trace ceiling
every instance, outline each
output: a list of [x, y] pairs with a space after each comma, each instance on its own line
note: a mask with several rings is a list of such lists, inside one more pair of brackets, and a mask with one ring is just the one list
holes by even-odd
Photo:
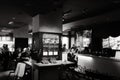
[[1, 4], [0, 7], [0, 35], [5, 35], [3, 34], [11, 33], [14, 29], [27, 26], [29, 24], [32, 22], [32, 17], [22, 10], [21, 9], [14, 6], [13, 5]]
[[88, 18], [100, 15], [107, 13], [120, 8], [120, 0], [68, 0], [64, 5], [63, 10], [65, 13], [63, 17], [64, 18], [64, 22], [63, 22], [64, 24], [67, 23], [75, 21], [80, 20], [87, 18]]
[[62, 5], [63, 1], [61, 0], [1, 0], [0, 5], [0, 34], [2, 34], [2, 30], [4, 32], [6, 32], [4, 31], [9, 32], [14, 29], [29, 25], [29, 23], [30, 25], [32, 21], [32, 17], [38, 14], [43, 14], [43, 15], [48, 13], [52, 11], [54, 11], [60, 8], [62, 8]]
[[13, 29], [28, 25], [29, 24], [32, 22], [32, 17], [38, 14], [47, 14], [52, 11], [54, 11], [58, 9], [63, 8], [63, 24], [69, 23], [75, 21], [80, 20], [91, 17], [103, 14], [109, 12], [110, 12], [116, 9], [119, 9], [120, 5], [120, 1], [118, 0], [2, 0], [0, 4], [0, 28], [3, 29]]
[[39, 13], [41, 14], [45, 14], [50, 12], [51, 11], [58, 9], [62, 7], [63, 3], [65, 0], [6, 0], [8, 1], [4, 0], [3, 4], [6, 4], [7, 1], [7, 4], [10, 4], [16, 7], [21, 9], [27, 13], [28, 15], [33, 16], [34, 16]]

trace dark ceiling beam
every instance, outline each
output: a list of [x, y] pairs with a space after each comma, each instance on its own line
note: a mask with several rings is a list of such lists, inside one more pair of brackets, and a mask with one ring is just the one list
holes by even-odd
[[14, 6], [21, 9], [29, 15], [32, 16], [34, 16], [38, 14], [46, 14], [52, 11], [56, 11], [57, 9], [62, 8], [62, 7], [65, 2], [66, 1], [68, 0], [2, 0], [4, 1], [0, 3], [0, 5], [4, 5], [5, 4]]
[[7, 29], [15, 29], [19, 28], [24, 27], [29, 24], [25, 24], [15, 25], [1, 25], [0, 23], [0, 29], [6, 28]]
[[12, 0], [15, 2], [13, 2], [16, 6], [20, 8], [24, 11], [31, 16], [34, 16], [38, 14], [46, 14], [52, 11], [54, 11], [60, 8], [62, 8], [62, 7], [64, 0], [29, 0], [25, 1], [25, 0], [24, 1], [18, 0], [20, 1], [16, 0]]
[[103, 8], [105, 9], [100, 9], [90, 12], [84, 12], [81, 16], [81, 14], [68, 19], [66, 19], [64, 18], [63, 24], [64, 24], [76, 21], [88, 18], [97, 16], [102, 15], [103, 15], [110, 12], [115, 10], [120, 9], [120, 5], [119, 7], [120, 4], [111, 4], [113, 5], [108, 5], [110, 6]]

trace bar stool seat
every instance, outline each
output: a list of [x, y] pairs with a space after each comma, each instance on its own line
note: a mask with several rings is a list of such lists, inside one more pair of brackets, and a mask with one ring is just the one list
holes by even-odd
[[15, 71], [11, 71], [8, 76], [8, 80], [12, 79], [11, 78], [12, 76], [13, 79], [11, 80], [19, 80], [20, 79], [21, 80], [23, 77], [25, 73], [25, 69], [26, 65], [25, 63], [20, 62], [16, 65], [18, 66], [16, 67]]

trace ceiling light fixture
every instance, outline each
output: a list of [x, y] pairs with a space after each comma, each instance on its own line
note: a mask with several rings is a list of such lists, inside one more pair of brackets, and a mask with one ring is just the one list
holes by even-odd
[[2, 29], [1, 32], [9, 33], [13, 31], [9, 29], [4, 30], [6, 29]]
[[17, 18], [14, 17], [11, 19], [15, 20]]
[[14, 22], [13, 21], [9, 21], [8, 24], [12, 25]]

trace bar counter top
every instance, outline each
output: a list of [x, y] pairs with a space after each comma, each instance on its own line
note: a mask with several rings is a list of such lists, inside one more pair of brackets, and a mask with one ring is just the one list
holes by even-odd
[[64, 65], [75, 64], [72, 62], [68, 61], [64, 61], [64, 62], [60, 60], [59, 60], [57, 61], [55, 62], [57, 63], [50, 63], [46, 64], [40, 63], [34, 63], [34, 65], [41, 67], [54, 66]]
[[113, 61], [120, 62], [120, 59], [113, 57], [109, 57], [99, 56], [88, 54], [75, 54], [78, 56], [85, 56], [89, 57], [102, 59], [107, 60]]
[[46, 64], [33, 62], [27, 61], [24, 62], [29, 65], [35, 67], [33, 68], [40, 67], [38, 68], [47, 67], [52, 67], [64, 65], [71, 66], [69, 65], [74, 65], [76, 63], [68, 61], [57, 60], [55, 63], [50, 63]]
[[33, 63], [33, 70], [34, 68], [33, 73], [33, 80], [59, 80], [60, 76], [61, 68], [63, 66], [67, 67], [68, 66], [74, 66], [74, 63], [69, 61], [67, 61], [57, 60], [56, 63], [50, 63], [46, 64], [40, 63]]

